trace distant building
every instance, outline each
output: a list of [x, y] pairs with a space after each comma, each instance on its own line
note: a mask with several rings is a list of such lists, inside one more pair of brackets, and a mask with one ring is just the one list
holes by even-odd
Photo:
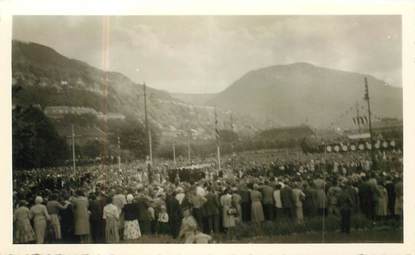
[[60, 119], [64, 117], [66, 115], [71, 114], [76, 115], [91, 114], [102, 120], [125, 120], [125, 116], [123, 114], [117, 113], [107, 113], [105, 114], [101, 112], [99, 112], [92, 108], [88, 107], [82, 107], [60, 106], [49, 106], [44, 109], [44, 111], [45, 115], [51, 118], [56, 119]]
[[264, 140], [276, 142], [280, 141], [284, 141], [297, 140], [297, 141], [302, 140], [307, 137], [314, 135], [314, 131], [309, 127], [305, 125], [300, 125], [302, 126], [287, 127], [277, 128], [268, 129], [261, 132], [256, 136], [260, 140]]

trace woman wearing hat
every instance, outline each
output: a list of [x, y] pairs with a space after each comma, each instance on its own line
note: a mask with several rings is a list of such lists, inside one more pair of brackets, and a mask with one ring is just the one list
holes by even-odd
[[107, 199], [107, 205], [104, 207], [103, 212], [103, 218], [105, 221], [105, 238], [107, 243], [115, 243], [119, 242], [119, 216], [120, 212], [118, 208], [118, 207], [113, 204], [113, 200], [111, 196], [110, 195]]
[[134, 198], [133, 194], [128, 194], [126, 200], [127, 198], [127, 204], [123, 207], [124, 219], [124, 230], [123, 232], [124, 236], [124, 240], [137, 240], [140, 236], [141, 238], [141, 233], [138, 220], [139, 212], [140, 214], [137, 204], [133, 202]]
[[191, 209], [190, 207], [186, 207], [184, 208], [183, 209], [183, 217], [180, 232], [178, 237], [181, 239], [183, 238], [184, 239], [184, 243], [193, 243], [195, 240], [195, 234], [198, 228], [198, 227], [197, 223], [195, 219], [191, 214]]
[[260, 223], [264, 221], [264, 216], [262, 202], [261, 204], [262, 198], [262, 194], [259, 190], [259, 186], [258, 184], [254, 184], [253, 186], [253, 190], [251, 190], [250, 199], [251, 197], [251, 221], [254, 223], [259, 225]]
[[28, 205], [27, 201], [23, 200], [19, 202], [19, 207], [15, 210], [13, 219], [15, 223], [15, 243], [28, 243], [35, 240], [35, 235], [30, 222], [30, 211], [27, 206], [29, 206]]
[[44, 202], [43, 201], [42, 197], [38, 196], [35, 199], [35, 205], [32, 206], [30, 210], [30, 214], [33, 219], [34, 226], [34, 230], [36, 235], [36, 244], [40, 244], [44, 243], [45, 233], [47, 224], [47, 220], [51, 220], [47, 210], [46, 206], [42, 204]]

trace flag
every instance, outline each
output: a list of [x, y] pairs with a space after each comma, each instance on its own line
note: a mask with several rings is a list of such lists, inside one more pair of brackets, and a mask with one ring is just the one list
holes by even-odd
[[219, 143], [220, 135], [218, 127], [218, 122], [217, 117], [216, 106], [215, 109], [214, 113], [215, 119], [215, 132], [216, 142]]
[[354, 117], [353, 120], [354, 125], [361, 126], [359, 125], [364, 125], [368, 123], [368, 119], [367, 116], [357, 116], [359, 117]]

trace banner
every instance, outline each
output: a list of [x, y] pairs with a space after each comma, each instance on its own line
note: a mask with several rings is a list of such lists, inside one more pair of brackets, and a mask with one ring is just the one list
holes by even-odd
[[[372, 146], [370, 142], [368, 141], [363, 141], [359, 142], [354, 142], [347, 144], [343, 143], [339, 143], [327, 145], [325, 145], [320, 149], [324, 150], [329, 153], [333, 152], [338, 153], [340, 152], [357, 151], [371, 150]], [[389, 141], [385, 140], [378, 140], [374, 142], [373, 147], [376, 150], [385, 150], [394, 149], [396, 146], [396, 141], [394, 140]]]

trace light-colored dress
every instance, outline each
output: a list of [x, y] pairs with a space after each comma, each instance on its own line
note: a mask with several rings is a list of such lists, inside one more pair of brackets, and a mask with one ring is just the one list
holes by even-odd
[[35, 234], [31, 225], [30, 220], [30, 211], [27, 207], [23, 206], [17, 208], [14, 213], [15, 229], [15, 243], [27, 243], [32, 241], [35, 240]]
[[232, 195], [228, 194], [225, 194], [221, 196], [220, 200], [221, 206], [222, 204], [223, 222], [223, 227], [226, 228], [235, 227], [236, 223], [236, 215], [230, 210], [234, 210], [236, 213], [236, 207], [235, 209], [232, 205]]
[[379, 216], [386, 216], [388, 211], [387, 204], [388, 206], [388, 196], [386, 188], [380, 185], [377, 186], [379, 196], [378, 197], [376, 205], [376, 215]]
[[256, 190], [251, 190], [250, 194], [251, 200], [251, 218], [252, 222], [256, 223], [260, 223], [264, 221], [264, 216], [263, 207], [261, 202], [262, 200], [262, 193]]
[[31, 218], [33, 218], [34, 232], [35, 230], [36, 238], [36, 243], [39, 244], [43, 244], [44, 242], [45, 235], [47, 224], [47, 220], [51, 219], [50, 218], [49, 214], [48, 214], [46, 206], [42, 204], [37, 204], [33, 206], [32, 206], [30, 210]]
[[179, 236], [181, 237], [184, 236], [184, 243], [194, 243], [195, 241], [195, 233], [197, 229], [197, 223], [194, 217], [190, 215], [191, 216], [184, 217], [182, 220], [182, 222]]
[[296, 210], [296, 221], [299, 225], [300, 224], [304, 222], [303, 209], [303, 205], [302, 201], [305, 197], [305, 194], [300, 189], [296, 188], [295, 187], [292, 191], [293, 193], [294, 203]]
[[80, 196], [79, 197], [73, 198], [72, 202], [74, 215], [74, 234], [82, 236], [83, 235], [88, 235], [90, 232], [89, 216], [88, 209], [88, 205], [89, 203], [86, 197]]
[[51, 225], [53, 232], [53, 239], [56, 240], [60, 240], [62, 237], [61, 232], [61, 228], [59, 216], [58, 217], [59, 211], [60, 209], [64, 209], [64, 208], [59, 202], [55, 201], [49, 201], [46, 206], [48, 210], [48, 212], [51, 218]]
[[237, 215], [235, 216], [236, 224], [238, 224], [242, 222], [242, 212], [241, 201], [242, 199], [240, 195], [236, 193], [233, 193], [232, 196], [232, 201], [234, 206], [236, 207], [237, 211]]
[[119, 215], [120, 211], [119, 210], [116, 206], [112, 204], [109, 204], [104, 207], [103, 212], [103, 218], [106, 222], [105, 230], [105, 234], [106, 242], [109, 243], [115, 243], [119, 242], [119, 224], [118, 219], [119, 221]]

